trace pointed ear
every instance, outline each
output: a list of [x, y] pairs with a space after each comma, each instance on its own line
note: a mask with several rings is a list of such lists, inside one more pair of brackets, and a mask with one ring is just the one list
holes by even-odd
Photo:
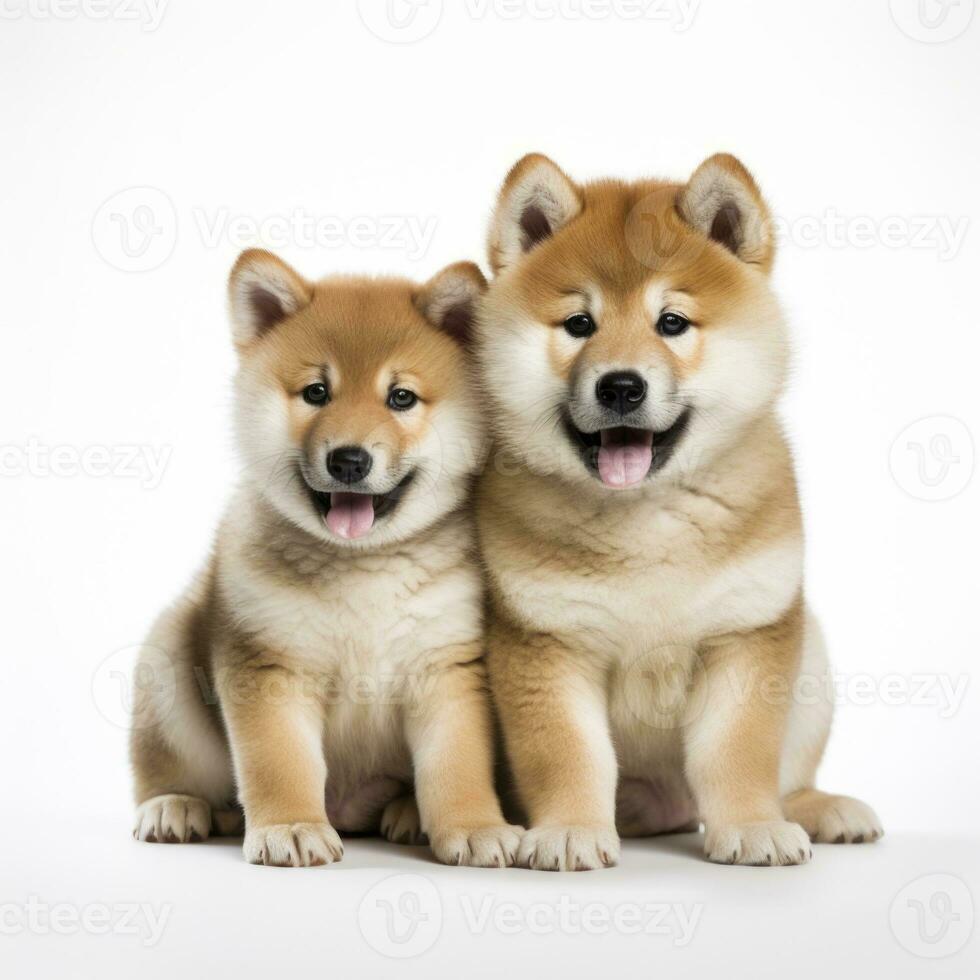
[[416, 307], [428, 321], [466, 347], [471, 337], [478, 299], [487, 290], [487, 282], [479, 268], [473, 262], [459, 262], [445, 268], [420, 287], [414, 298]]
[[702, 162], [677, 197], [677, 209], [684, 221], [709, 238], [721, 244], [744, 262], [761, 267], [767, 273], [772, 266], [774, 251], [770, 212], [752, 176], [739, 160], [728, 154], [717, 154]]
[[501, 189], [491, 223], [489, 238], [489, 261], [495, 273], [507, 267], [523, 254], [551, 235], [580, 213], [583, 204], [580, 190], [554, 162], [541, 154], [529, 154], [518, 161], [508, 174]]
[[230, 274], [228, 290], [233, 339], [240, 349], [266, 333], [281, 321], [309, 303], [312, 297], [312, 286], [288, 265], [271, 253], [261, 249], [248, 249], [240, 255]]

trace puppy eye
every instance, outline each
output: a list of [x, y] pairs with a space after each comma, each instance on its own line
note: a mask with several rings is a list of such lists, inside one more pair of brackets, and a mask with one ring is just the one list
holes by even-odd
[[563, 325], [568, 334], [577, 338], [586, 338], [594, 334], [597, 328], [591, 316], [586, 313], [579, 313], [571, 315], [564, 321]]
[[398, 411], [404, 411], [410, 409], [417, 403], [418, 399], [417, 395], [413, 392], [404, 388], [395, 388], [390, 393], [388, 397], [387, 404], [391, 409]]
[[661, 335], [667, 337], [675, 337], [685, 332], [690, 325], [690, 321], [685, 317], [680, 314], [671, 312], [666, 312], [661, 314], [656, 325], [657, 332]]
[[313, 405], [321, 405], [327, 402], [328, 398], [328, 390], [326, 385], [322, 383], [314, 383], [305, 387], [302, 392], [302, 396], [307, 403]]

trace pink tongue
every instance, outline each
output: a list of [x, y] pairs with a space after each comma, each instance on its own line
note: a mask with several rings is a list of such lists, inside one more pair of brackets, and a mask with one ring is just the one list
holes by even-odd
[[652, 432], [631, 431], [627, 437], [613, 430], [602, 430], [601, 435], [601, 445], [598, 455], [598, 468], [600, 477], [605, 485], [612, 487], [629, 487], [642, 481], [647, 474], [652, 462]]
[[373, 496], [369, 494], [359, 494], [347, 492], [331, 492], [331, 505], [326, 515], [326, 523], [330, 530], [341, 538], [350, 539], [361, 537], [370, 530], [374, 522]]

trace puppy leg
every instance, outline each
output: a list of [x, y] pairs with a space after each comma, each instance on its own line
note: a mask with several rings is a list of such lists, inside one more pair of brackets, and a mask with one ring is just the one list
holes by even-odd
[[231, 759], [210, 691], [204, 690], [195, 671], [196, 651], [194, 636], [199, 607], [195, 596], [190, 594], [160, 616], [141, 650], [134, 675], [132, 728], [130, 735], [130, 754], [137, 807], [132, 836], [143, 842], [184, 843], [206, 839], [214, 830], [214, 813], [228, 807], [235, 800]]
[[620, 848], [615, 822], [617, 763], [608, 726], [606, 696], [602, 678], [588, 665], [548, 636], [527, 636], [498, 621], [491, 625], [489, 663], [495, 702], [498, 706], [507, 752], [518, 792], [531, 824], [520, 845], [518, 864], [540, 870], [589, 870], [617, 864]]
[[513, 865], [523, 828], [507, 825], [493, 786], [493, 733], [485, 673], [482, 662], [475, 661], [443, 669], [427, 678], [432, 681], [416, 703], [406, 709], [406, 733], [413, 757], [416, 795], [422, 826], [438, 859], [446, 864], [494, 867]]
[[808, 694], [791, 706], [784, 746], [781, 780], [783, 810], [787, 819], [799, 823], [816, 843], [858, 843], [874, 841], [883, 835], [881, 823], [871, 807], [857, 799], [825, 793], [813, 788], [817, 769], [829, 735], [834, 707], [828, 682], [830, 667], [822, 632], [816, 619], [811, 614], [806, 617], [802, 662], [799, 669], [800, 690]]
[[292, 867], [329, 864], [340, 859], [344, 850], [339, 837], [327, 819], [325, 803], [326, 765], [322, 748], [322, 713], [319, 702], [304, 692], [301, 677], [275, 664], [239, 667], [232, 685], [222, 684], [222, 703], [229, 732], [240, 798], [245, 812], [244, 856], [251, 863]]
[[779, 792], [780, 757], [792, 687], [799, 656], [802, 617], [798, 606], [779, 623], [748, 634], [734, 635], [705, 651], [705, 667], [692, 692], [689, 713], [685, 721], [685, 743], [688, 779], [705, 826], [705, 851], [709, 860], [719, 863], [761, 865], [804, 864], [811, 856], [810, 839], [802, 827], [784, 819]]
[[[201, 733], [192, 746], [198, 751], [196, 757], [173, 746], [166, 726], [134, 729], [131, 735], [131, 761], [134, 774], [137, 804], [132, 835], [139, 841], [154, 843], [185, 843], [206, 840], [211, 833], [217, 832], [215, 824], [216, 814], [224, 812], [234, 795], [231, 762], [225, 743], [217, 732]], [[206, 761], [210, 755], [216, 771], [209, 773]]]
[[[166, 730], [155, 727], [134, 729], [131, 734], [130, 756], [134, 775], [137, 806], [133, 826], [133, 835], [137, 840], [150, 843], [188, 843], [207, 839], [212, 829], [212, 805], [204, 796], [217, 789], [203, 780], [195, 765], [170, 743]], [[226, 788], [230, 793], [231, 771], [229, 757]], [[202, 756], [207, 754], [208, 747], [199, 744]]]

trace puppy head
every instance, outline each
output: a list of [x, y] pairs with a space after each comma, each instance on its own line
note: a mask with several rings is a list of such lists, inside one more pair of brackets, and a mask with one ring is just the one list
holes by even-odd
[[369, 548], [407, 538], [461, 504], [471, 475], [479, 465], [482, 436], [466, 351], [475, 303], [487, 285], [477, 266], [465, 262], [448, 267], [422, 286], [399, 279], [331, 278], [311, 283], [269, 252], [250, 249], [239, 258], [230, 275], [229, 296], [233, 337], [240, 357], [236, 386], [236, 433], [246, 480], [292, 522], [333, 543], [346, 548]]
[[735, 442], [746, 424], [766, 411], [778, 395], [786, 369], [785, 329], [768, 280], [773, 257], [769, 212], [749, 172], [733, 156], [717, 155], [704, 162], [685, 185], [655, 181], [575, 183], [547, 157], [532, 155], [520, 160], [505, 180], [491, 224], [488, 251], [496, 276], [482, 304], [477, 334], [481, 376], [492, 403], [497, 433], [506, 450], [530, 467], [602, 493], [646, 486], [691, 470]]

